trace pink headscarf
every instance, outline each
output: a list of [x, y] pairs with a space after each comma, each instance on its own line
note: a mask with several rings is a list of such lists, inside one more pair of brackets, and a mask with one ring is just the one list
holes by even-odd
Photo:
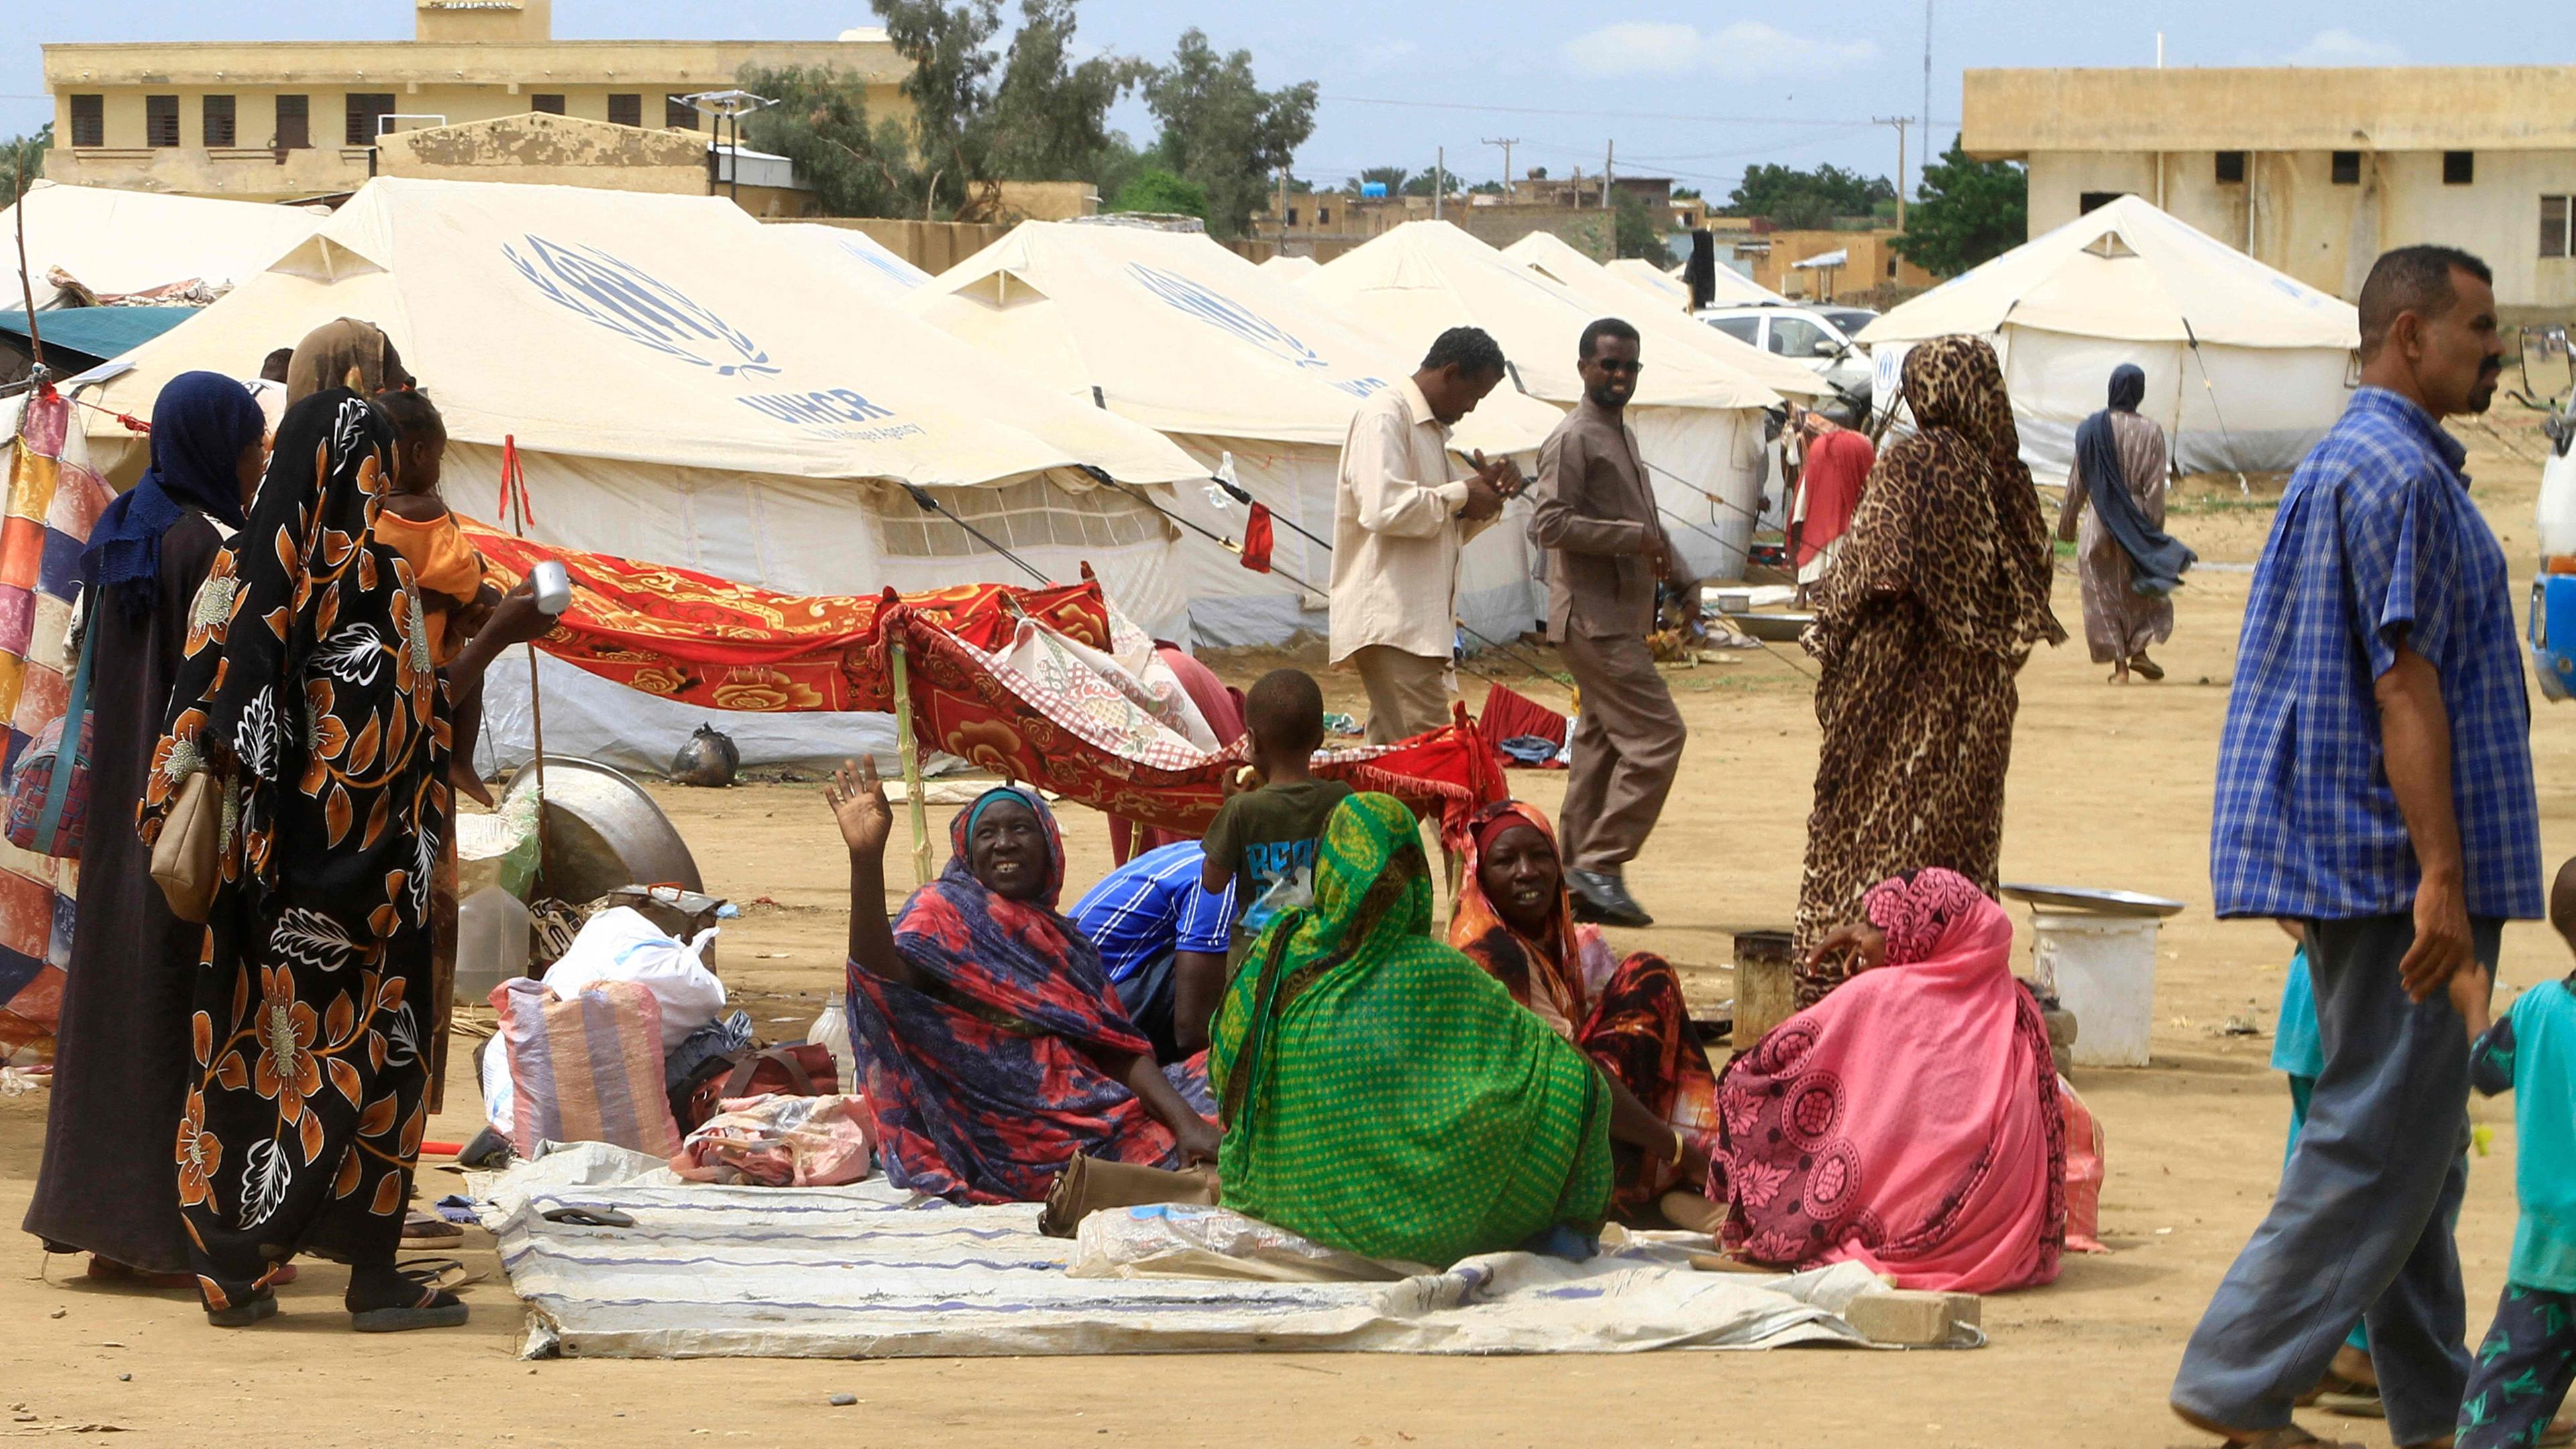
[[1883, 882], [1865, 897], [1864, 912], [1888, 936], [1886, 966], [1856, 975], [1821, 1002], [1778, 1026], [1727, 1070], [1718, 1095], [1726, 1146], [1713, 1167], [1709, 1197], [1728, 1203], [1724, 1242], [1754, 1261], [1804, 1267], [1854, 1259], [1910, 1289], [1988, 1292], [2051, 1282], [2057, 1274], [2066, 1221], [2063, 1111], [2038, 1005], [2009, 974], [2012, 927], [2002, 908], [1953, 871], [1934, 869]]

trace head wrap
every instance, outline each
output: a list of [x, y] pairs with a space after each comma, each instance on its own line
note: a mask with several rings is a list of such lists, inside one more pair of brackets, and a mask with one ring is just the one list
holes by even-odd
[[970, 844], [975, 826], [992, 805], [1008, 801], [1026, 807], [1041, 825], [1048, 853], [1044, 888], [1034, 903], [1052, 913], [1060, 897], [1065, 877], [1064, 856], [1059, 827], [1050, 810], [1034, 792], [1013, 786], [997, 786], [983, 793], [951, 821], [952, 860], [947, 872], [952, 875], [962, 871], [967, 878], [974, 879]]
[[113, 501], [101, 514], [83, 554], [83, 577], [94, 591], [117, 591], [129, 609], [150, 609], [159, 599], [160, 539], [191, 505], [236, 530], [246, 522], [237, 472], [240, 455], [266, 433], [265, 416], [243, 383], [212, 372], [192, 371], [173, 378], [155, 399], [150, 438], [151, 466], [139, 484]]

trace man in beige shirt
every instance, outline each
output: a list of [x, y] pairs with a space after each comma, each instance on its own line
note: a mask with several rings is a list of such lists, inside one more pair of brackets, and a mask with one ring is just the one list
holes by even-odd
[[1558, 827], [1578, 919], [1627, 927], [1653, 923], [1624, 887], [1623, 866], [1639, 853], [1660, 815], [1681, 760], [1687, 730], [1644, 638], [1656, 625], [1657, 584], [1677, 575], [1675, 552], [1660, 522], [1651, 486], [1624, 412], [1641, 370], [1639, 332], [1620, 319], [1604, 318], [1586, 326], [1577, 359], [1586, 394], [1542, 445], [1532, 537], [1550, 552], [1549, 634], [1580, 687], [1580, 712], [1571, 740], [1571, 763]]
[[1330, 600], [1330, 661], [1355, 665], [1370, 695], [1369, 743], [1391, 743], [1449, 724], [1458, 565], [1464, 544], [1500, 515], [1506, 495], [1521, 486], [1517, 471], [1506, 459], [1488, 463], [1478, 453], [1476, 472], [1462, 478], [1450, 462], [1450, 430], [1504, 378], [1505, 360], [1499, 345], [1481, 329], [1459, 327], [1440, 334], [1415, 375], [1370, 397], [1354, 414], [1343, 448], [1336, 494]]

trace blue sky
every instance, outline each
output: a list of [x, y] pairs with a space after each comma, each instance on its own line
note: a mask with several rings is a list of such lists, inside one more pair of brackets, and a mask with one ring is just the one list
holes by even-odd
[[[1255, 6], [1152, 0], [1085, 0], [1084, 41], [1157, 59], [1194, 23], [1222, 48], [1250, 48], [1265, 85], [1316, 79], [1325, 98], [1297, 172], [1331, 185], [1374, 163], [1427, 169], [1445, 144], [1451, 169], [1474, 181], [1499, 174], [1502, 153], [1484, 138], [1518, 136], [1513, 167], [1597, 171], [1606, 143], [1616, 140], [1622, 172], [1668, 174], [1721, 195], [1748, 162], [1837, 163], [1892, 175], [1895, 136], [1870, 118], [1922, 111], [1924, 11], [1920, 0], [1850, 0], [1806, 9], [1844, 22], [1840, 31], [1793, 26], [1791, 6], [1726, 3], [1563, 3], [1559, 0], [1308, 0]], [[2576, 26], [2564, 0], [2495, 0], [2475, 8], [2476, 24], [2450, 25], [2418, 0], [2170, 0], [2113, 7], [2063, 0], [1934, 0], [1932, 110], [1941, 145], [1955, 129], [1959, 71], [1968, 66], [2150, 65], [2162, 29], [2170, 65], [2576, 63]], [[0, 42], [0, 135], [30, 129], [47, 118], [38, 45], [49, 40], [408, 38], [413, 21], [410, 0], [221, 0], [91, 0], [75, 7], [9, 0], [16, 17]], [[555, 0], [559, 38], [664, 37], [826, 38], [875, 20], [864, 1]], [[1131, 102], [1118, 121], [1141, 141], [1151, 134], [1151, 118]]]

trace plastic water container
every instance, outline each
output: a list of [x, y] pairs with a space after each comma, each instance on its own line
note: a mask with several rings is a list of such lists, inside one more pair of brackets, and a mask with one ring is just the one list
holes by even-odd
[[2076, 1017], [2080, 1029], [2070, 1050], [2072, 1063], [2084, 1066], [2147, 1066], [2153, 1015], [2153, 981], [2160, 921], [2154, 917], [2035, 909], [2033, 981]]
[[526, 975], [531, 955], [532, 918], [526, 907], [507, 891], [494, 885], [474, 893], [459, 904], [454, 1000], [482, 1004], [502, 982]]

